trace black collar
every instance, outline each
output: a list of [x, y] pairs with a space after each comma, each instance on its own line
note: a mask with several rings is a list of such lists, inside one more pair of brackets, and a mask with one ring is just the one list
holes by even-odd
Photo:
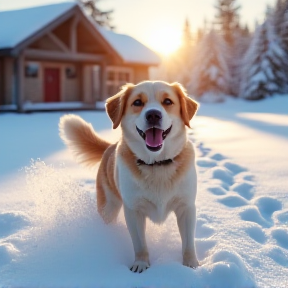
[[156, 165], [159, 166], [164, 165], [168, 165], [174, 162], [173, 161], [172, 159], [168, 159], [160, 161], [155, 161], [154, 163], [148, 164], [143, 161], [144, 160], [139, 159], [138, 158], [137, 163], [138, 166], [143, 165], [152, 166]]

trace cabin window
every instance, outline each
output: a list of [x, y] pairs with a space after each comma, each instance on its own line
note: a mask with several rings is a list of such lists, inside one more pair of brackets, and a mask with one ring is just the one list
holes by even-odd
[[108, 95], [109, 97], [117, 93], [121, 87], [122, 86], [127, 83], [132, 82], [133, 82], [133, 71], [131, 68], [123, 67], [115, 67], [110, 66], [108, 67], [107, 68], [107, 89]]
[[39, 63], [33, 62], [28, 62], [27, 64], [26, 62], [25, 69], [25, 77], [28, 78], [38, 78], [39, 72]]
[[113, 71], [108, 71], [108, 77], [107, 77], [109, 81], [114, 81], [115, 79], [115, 72]]
[[66, 78], [69, 79], [73, 79], [77, 77], [77, 71], [75, 66], [68, 66], [68, 68], [67, 66], [65, 70]]

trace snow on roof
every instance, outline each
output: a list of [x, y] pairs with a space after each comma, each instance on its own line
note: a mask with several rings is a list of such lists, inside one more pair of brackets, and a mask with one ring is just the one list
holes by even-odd
[[[0, 49], [10, 49], [15, 47], [38, 31], [46, 26], [74, 7], [78, 5], [75, 1], [71, 2], [65, 2], [16, 10], [0, 11]], [[135, 63], [149, 65], [158, 65], [160, 62], [160, 57], [150, 49], [135, 39], [127, 35], [115, 33], [97, 25], [87, 17], [95, 27], [120, 56], [125, 63]]]
[[63, 2], [61, 3], [34, 7], [16, 10], [0, 11], [0, 49], [6, 49], [13, 48], [53, 21], [72, 8], [77, 5], [75, 2]]
[[156, 65], [160, 64], [160, 58], [157, 54], [147, 47], [135, 39], [127, 35], [119, 34], [114, 32], [98, 26], [98, 29], [104, 37], [123, 59], [124, 62], [133, 63], [141, 63], [149, 65]]

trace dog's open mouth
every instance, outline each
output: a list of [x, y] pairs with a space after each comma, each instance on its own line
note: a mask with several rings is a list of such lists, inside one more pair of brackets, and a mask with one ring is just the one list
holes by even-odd
[[136, 126], [136, 129], [140, 136], [145, 140], [146, 146], [150, 151], [155, 152], [159, 151], [162, 147], [163, 146], [163, 142], [166, 137], [170, 132], [172, 128], [172, 124], [165, 132], [164, 130], [157, 128], [153, 127], [148, 129], [144, 132], [141, 130]]

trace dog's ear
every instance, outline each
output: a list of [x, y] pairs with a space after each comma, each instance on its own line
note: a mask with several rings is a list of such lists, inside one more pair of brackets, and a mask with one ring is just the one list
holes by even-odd
[[187, 94], [183, 86], [179, 83], [175, 82], [176, 83], [172, 83], [171, 85], [174, 89], [179, 99], [181, 107], [181, 114], [184, 124], [191, 128], [189, 123], [197, 111], [199, 104], [195, 101], [190, 98]]
[[113, 129], [116, 129], [119, 125], [120, 123], [126, 107], [127, 100], [134, 86], [133, 84], [128, 83], [121, 87], [121, 90], [115, 95], [111, 97], [106, 100], [106, 111], [113, 123]]

